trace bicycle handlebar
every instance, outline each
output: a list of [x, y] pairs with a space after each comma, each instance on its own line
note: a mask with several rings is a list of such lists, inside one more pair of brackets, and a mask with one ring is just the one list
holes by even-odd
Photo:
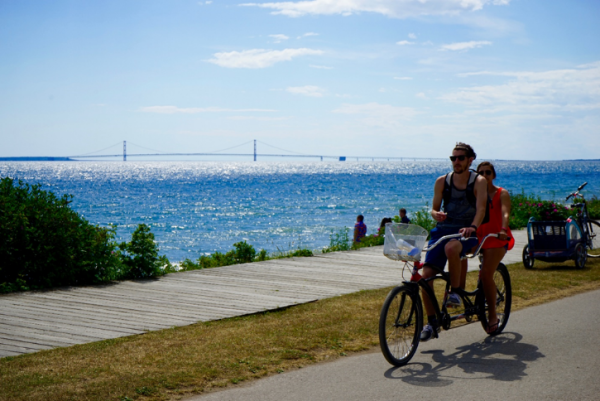
[[577, 191], [568, 195], [565, 200], [567, 200], [572, 197], [577, 197], [579, 195], [579, 191], [583, 189], [587, 184], [587, 182], [585, 182], [580, 186], [578, 187]]
[[[422, 249], [427, 252], [431, 251], [433, 249], [441, 243], [442, 241], [450, 239], [457, 239], [460, 241], [465, 241], [473, 237], [463, 237], [462, 234], [453, 234], [447, 235], [442, 237], [434, 243], [431, 247], [426, 248]], [[477, 248], [473, 254], [466, 254], [465, 257], [469, 258], [473, 258], [478, 255], [483, 245], [487, 239], [491, 237], [498, 238], [500, 234], [496, 233], [491, 233], [484, 237], [483, 241], [479, 244]], [[511, 240], [511, 237], [507, 237], [507, 240]]]

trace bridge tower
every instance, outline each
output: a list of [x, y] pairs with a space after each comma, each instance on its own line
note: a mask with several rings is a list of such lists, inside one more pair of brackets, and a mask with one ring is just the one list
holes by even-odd
[[123, 161], [124, 161], [128, 160], [126, 158], [126, 141], [123, 141]]
[[258, 160], [257, 159], [256, 144], [256, 140], [254, 140], [254, 161]]

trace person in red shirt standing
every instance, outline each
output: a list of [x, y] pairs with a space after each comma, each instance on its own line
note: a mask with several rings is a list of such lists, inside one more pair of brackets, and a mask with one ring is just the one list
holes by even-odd
[[482, 249], [483, 259], [481, 271], [481, 278], [486, 299], [489, 310], [487, 334], [492, 334], [497, 330], [499, 321], [496, 312], [496, 286], [494, 282], [493, 277], [496, 268], [508, 250], [514, 246], [514, 239], [509, 228], [509, 221], [511, 206], [510, 196], [507, 190], [494, 185], [493, 181], [496, 177], [496, 173], [493, 165], [489, 162], [481, 162], [477, 168], [477, 172], [487, 180], [488, 193], [488, 197], [491, 201], [489, 212], [489, 220], [486, 224], [481, 224], [477, 230], [477, 236], [481, 242], [486, 235], [492, 233], [496, 233], [500, 234], [498, 238], [488, 238], [483, 245]]

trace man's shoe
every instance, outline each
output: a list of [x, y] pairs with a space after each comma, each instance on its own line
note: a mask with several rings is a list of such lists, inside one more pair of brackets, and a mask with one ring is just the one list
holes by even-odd
[[424, 342], [428, 341], [433, 338], [437, 338], [437, 332], [438, 334], [440, 330], [439, 326], [435, 328], [429, 324], [426, 324], [423, 329], [420, 335], [420, 341]]
[[455, 293], [451, 293], [448, 295], [448, 299], [446, 305], [447, 307], [456, 308], [461, 307], [462, 305], [462, 301], [459, 295]]

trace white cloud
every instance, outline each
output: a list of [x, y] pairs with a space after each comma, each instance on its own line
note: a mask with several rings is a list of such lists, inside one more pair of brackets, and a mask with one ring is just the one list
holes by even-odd
[[415, 43], [407, 40], [403, 40], [401, 41], [396, 42], [397, 45], [411, 45]]
[[286, 35], [282, 34], [273, 34], [268, 36], [274, 39], [274, 43], [281, 43], [281, 42], [289, 39], [290, 38]]
[[304, 37], [316, 36], [320, 36], [318, 35], [320, 34], [312, 32], [308, 32], [304, 34], [297, 37], [297, 39], [300, 39]]
[[302, 95], [312, 97], [323, 97], [325, 90], [317, 86], [313, 86], [309, 85], [310, 86], [294, 87], [289, 87], [286, 89], [289, 93]]
[[230, 120], [239, 121], [246, 121], [250, 120], [255, 121], [282, 121], [287, 120], [291, 117], [267, 117], [247, 116], [232, 116], [227, 118]]
[[493, 72], [485, 71], [474, 73], [462, 74], [462, 76], [493, 75], [508, 77], [508, 82], [498, 85], [487, 85], [462, 88], [455, 92], [445, 94], [439, 98], [448, 102], [464, 104], [473, 111], [479, 113], [496, 113], [500, 112], [531, 113], [549, 112], [554, 113], [581, 112], [600, 109], [600, 61], [593, 63], [579, 66], [573, 69], [553, 70], [538, 72]]
[[361, 104], [357, 105], [353, 104], [344, 104], [337, 109], [333, 110], [334, 113], [348, 114], [358, 116], [359, 120], [368, 125], [389, 128], [397, 127], [403, 123], [412, 119], [418, 112], [413, 108], [380, 104], [373, 102], [374, 103]]
[[223, 67], [230, 68], [250, 68], [252, 69], [269, 67], [278, 62], [289, 61], [296, 57], [311, 55], [320, 55], [324, 53], [323, 51], [303, 48], [297, 49], [271, 50], [259, 49], [255, 49], [238, 52], [236, 51], [218, 53], [214, 54], [214, 58], [207, 61]]
[[470, 41], [468, 42], [459, 42], [445, 45], [441, 46], [441, 50], [450, 50], [454, 51], [467, 50], [481, 47], [486, 45], [490, 45], [493, 43], [489, 41]]
[[323, 69], [330, 70], [334, 68], [329, 66], [313, 65], [309, 65], [309, 67], [319, 69]]
[[271, 14], [278, 14], [290, 17], [299, 17], [307, 15], [342, 15], [346, 16], [363, 12], [369, 12], [381, 14], [395, 18], [406, 18], [426, 16], [455, 16], [465, 12], [481, 10], [485, 5], [508, 5], [511, 0], [381, 0], [305, 0], [301, 1], [270, 2], [266, 3], [245, 3], [240, 6], [248, 6], [259, 7], [274, 10]]
[[273, 112], [277, 110], [263, 109], [231, 109], [214, 107], [202, 108], [182, 108], [175, 106], [149, 106], [147, 107], [142, 107], [138, 110], [142, 112], [165, 114], [193, 114], [204, 113], [227, 112]]
[[409, 33], [408, 37], [411, 39], [415, 39], [418, 37], [413, 33]]
[[414, 78], [410, 77], [394, 77], [395, 80], [411, 80]]
[[429, 99], [426, 95], [425, 93], [421, 92], [419, 94], [418, 92], [415, 96], [418, 98], [425, 100]]

